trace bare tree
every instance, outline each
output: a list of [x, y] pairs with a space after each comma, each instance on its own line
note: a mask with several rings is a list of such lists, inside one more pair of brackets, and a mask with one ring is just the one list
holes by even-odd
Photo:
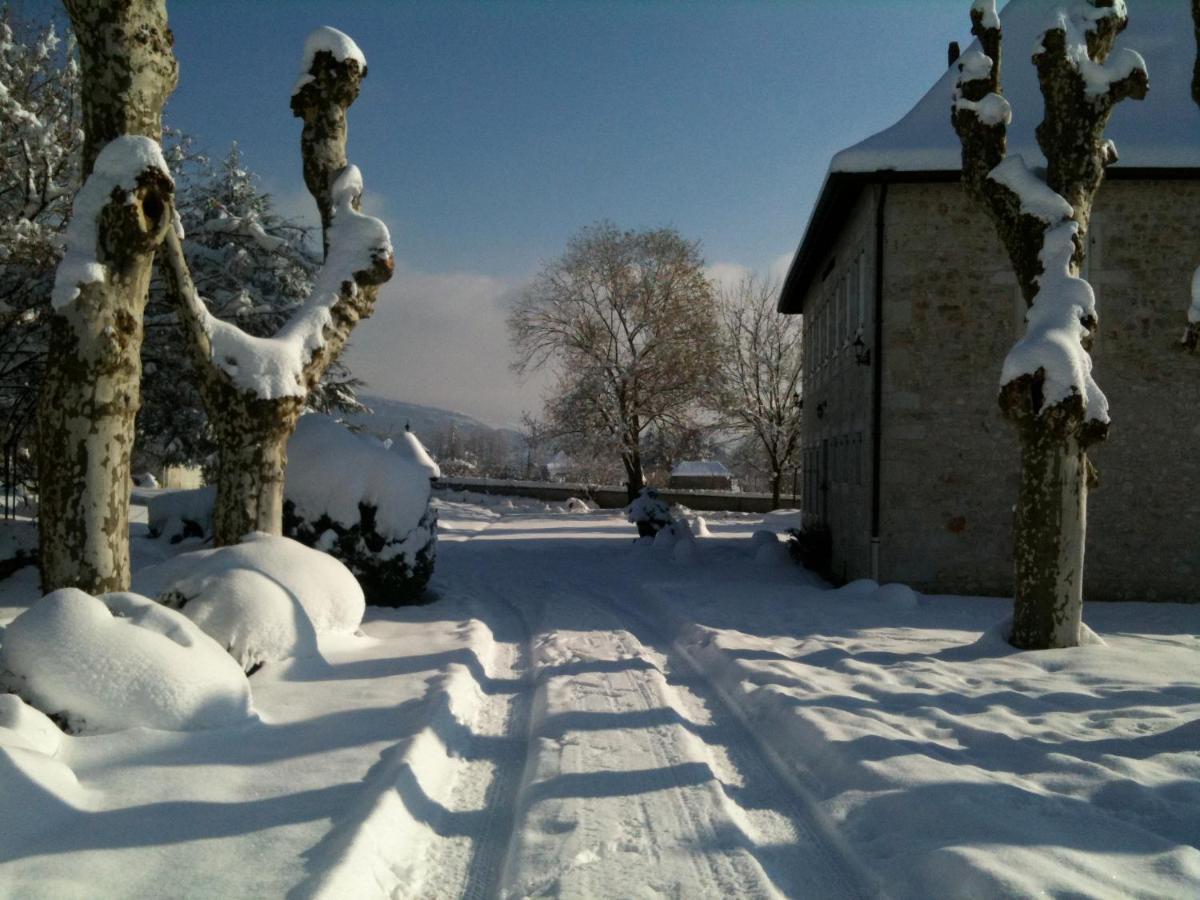
[[217, 439], [219, 454], [214, 533], [217, 544], [237, 543], [248, 531], [282, 532], [286, 446], [309, 395], [344, 348], [353, 326], [373, 311], [379, 285], [391, 278], [394, 263], [388, 231], [381, 221], [360, 213], [362, 183], [358, 168], [348, 164], [346, 154], [346, 110], [356, 98], [367, 69], [362, 53], [343, 33], [324, 27], [310, 36], [305, 52], [305, 73], [292, 98], [293, 113], [305, 121], [301, 142], [305, 181], [320, 210], [326, 259], [308, 298], [272, 338], [257, 338], [210, 314], [191, 281], [179, 236], [173, 232], [166, 237], [166, 277], [188, 330], [201, 396]]
[[1000, 89], [1002, 29], [993, 0], [974, 0], [971, 11], [972, 29], [982, 49], [968, 51], [957, 61], [960, 73], [951, 118], [962, 143], [962, 176], [966, 191], [987, 209], [1007, 251], [1028, 308], [1026, 334], [1007, 355], [1001, 377], [1000, 405], [1017, 429], [1021, 446], [1021, 483], [1015, 523], [1015, 601], [1011, 643], [1026, 649], [1075, 646], [1081, 634], [1087, 491], [1096, 481], [1086, 450], [1106, 437], [1109, 427], [1108, 402], [1091, 376], [1090, 342], [1099, 323], [1092, 288], [1080, 277], [1093, 201], [1106, 167], [1117, 159], [1115, 146], [1102, 135], [1114, 105], [1125, 97], [1143, 98], [1149, 86], [1143, 58], [1129, 50], [1113, 52], [1113, 42], [1126, 25], [1125, 4], [1116, 0], [1090, 0], [1043, 33], [1033, 56], [1046, 112], [1035, 134], [1047, 162], [1044, 179], [1030, 170], [1020, 156], [1007, 156], [1006, 139], [1011, 110]]
[[622, 231], [608, 222], [587, 227], [571, 239], [563, 256], [544, 266], [531, 287], [522, 294], [508, 321], [519, 374], [551, 365], [559, 377], [547, 401], [546, 420], [558, 442], [570, 451], [572, 441], [603, 444], [611, 454], [620, 456], [631, 501], [645, 484], [641, 443], [648, 428], [668, 428], [685, 420], [704, 392], [717, 343], [714, 294], [704, 272], [698, 245], [685, 240], [674, 230]]
[[176, 85], [177, 69], [163, 0], [67, 0], [66, 7], [79, 42], [84, 140], [82, 174], [86, 180], [76, 199], [66, 238], [67, 249], [56, 278], [46, 371], [39, 408], [40, 525], [42, 589], [74, 586], [93, 593], [128, 589], [130, 577], [128, 536], [130, 463], [138, 407], [143, 318], [155, 250], [170, 227], [173, 185], [160, 152], [162, 106]]
[[773, 506], [778, 507], [784, 473], [793, 464], [800, 442], [801, 415], [800, 396], [802, 369], [801, 321], [799, 317], [782, 315], [777, 311], [778, 285], [749, 275], [731, 288], [723, 290], [720, 299], [721, 349], [716, 362], [717, 390], [711, 395], [713, 408], [720, 418], [721, 425], [741, 436], [751, 436], [760, 444], [768, 467]]

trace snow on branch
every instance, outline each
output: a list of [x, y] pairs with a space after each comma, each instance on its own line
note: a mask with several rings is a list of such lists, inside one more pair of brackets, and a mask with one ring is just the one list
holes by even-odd
[[362, 214], [354, 207], [362, 193], [362, 178], [356, 166], [348, 166], [335, 181], [331, 193], [335, 202], [329, 236], [329, 253], [310, 293], [275, 336], [267, 338], [256, 337], [212, 315], [194, 291], [177, 235], [167, 235], [167, 260], [185, 317], [193, 321], [193, 337], [201, 339], [213, 364], [241, 391], [264, 400], [304, 396], [320, 374], [309, 371], [314, 354], [327, 343], [326, 330], [334, 324], [334, 307], [355, 297], [361, 288], [377, 285], [390, 278], [393, 262], [390, 235], [381, 220]]
[[1069, 203], [1029, 170], [1021, 155], [1008, 156], [989, 173], [988, 178], [1013, 192], [1018, 200], [1020, 213], [1037, 218], [1048, 225], [1054, 225], [1070, 218], [1074, 211]]
[[1078, 230], [1078, 224], [1063, 216], [1059, 222], [1047, 230], [1039, 257], [1043, 271], [1037, 280], [1038, 288], [1026, 317], [1026, 333], [1008, 353], [1001, 374], [1002, 390], [1025, 376], [1040, 382], [1041, 408], [1032, 411], [1036, 414], [1050, 407], [1060, 405], [1077, 397], [1082, 404], [1086, 421], [1109, 423], [1107, 399], [1092, 377], [1092, 360], [1084, 346], [1097, 320], [1094, 293], [1089, 283], [1072, 272], [1072, 262]]
[[305, 41], [300, 75], [292, 91], [293, 96], [297, 94], [307, 85], [315, 80], [313, 65], [318, 53], [328, 53], [337, 63], [355, 62], [365, 77], [367, 67], [366, 58], [355, 42], [347, 35], [339, 30], [329, 26], [323, 26], [312, 32]]
[[98, 243], [100, 217], [110, 202], [134, 207], [138, 199], [138, 189], [155, 180], [173, 188], [174, 184], [158, 143], [144, 136], [124, 135], [108, 143], [97, 157], [93, 170], [75, 198], [71, 220], [66, 230], [64, 256], [57, 270], [51, 299], [54, 309], [65, 307], [79, 297], [83, 285], [107, 282], [107, 268], [102, 260]]

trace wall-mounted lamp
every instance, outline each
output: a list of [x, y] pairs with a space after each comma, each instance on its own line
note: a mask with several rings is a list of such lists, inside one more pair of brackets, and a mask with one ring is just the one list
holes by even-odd
[[856, 364], [862, 366], [869, 366], [871, 363], [871, 350], [865, 346], [861, 333], [856, 336], [852, 345], [855, 355]]

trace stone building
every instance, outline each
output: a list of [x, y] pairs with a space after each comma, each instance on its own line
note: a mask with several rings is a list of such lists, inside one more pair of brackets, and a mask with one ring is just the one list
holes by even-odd
[[[969, 202], [958, 183], [960, 146], [948, 119], [957, 67], [953, 67], [898, 123], [835, 156], [784, 285], [779, 309], [805, 317], [804, 507], [806, 524], [830, 528], [834, 576], [906, 582], [925, 592], [1012, 595], [1012, 511], [1017, 495], [1019, 455], [1016, 433], [997, 408], [999, 367], [1023, 327], [1024, 305], [1000, 243], [984, 211]], [[1102, 483], [1090, 496], [1085, 595], [1089, 600], [1196, 600], [1200, 593], [1200, 358], [1180, 351], [1193, 269], [1200, 263], [1200, 114], [1188, 91], [1196, 52], [1188, 3], [1145, 0], [1131, 7], [1130, 24], [1118, 43], [1144, 53], [1152, 82], [1146, 101], [1120, 103], [1107, 131], [1121, 153], [1097, 196], [1085, 273], [1096, 293], [1101, 328], [1093, 349], [1096, 379], [1111, 402], [1112, 435], [1091, 453]], [[1043, 111], [1035, 73], [1027, 54], [1056, 4], [1047, 0], [1014, 0], [1001, 13], [1005, 33], [1004, 90], [1014, 107], [1008, 150], [1044, 166], [1032, 132]]]

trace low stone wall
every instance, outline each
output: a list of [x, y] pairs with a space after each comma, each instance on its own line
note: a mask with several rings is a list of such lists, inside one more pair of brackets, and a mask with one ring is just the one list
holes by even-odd
[[[435, 482], [435, 490], [469, 491], [484, 494], [519, 496], [551, 502], [562, 502], [572, 497], [577, 497], [596, 507], [607, 509], [622, 509], [628, 504], [625, 487], [582, 484], [451, 477], [443, 477]], [[697, 511], [733, 511], [759, 513], [769, 512], [773, 508], [770, 494], [716, 491], [670, 490], [659, 489], [659, 496], [671, 505], [677, 503]], [[781, 499], [785, 506], [790, 499], [790, 495]]]

